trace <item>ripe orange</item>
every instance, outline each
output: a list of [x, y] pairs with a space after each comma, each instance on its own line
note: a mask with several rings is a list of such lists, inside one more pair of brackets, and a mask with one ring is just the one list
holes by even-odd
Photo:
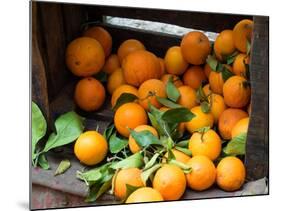
[[124, 78], [123, 71], [121, 68], [116, 69], [108, 78], [107, 83], [107, 89], [110, 94], [114, 94], [112, 93], [120, 86], [126, 83]]
[[156, 190], [150, 187], [144, 187], [140, 188], [135, 191], [127, 198], [126, 203], [132, 203], [149, 202], [162, 201], [164, 200], [161, 194]]
[[84, 76], [82, 77], [90, 76], [99, 72], [103, 66], [105, 61], [105, 55], [102, 47], [100, 43], [96, 40], [91, 38], [86, 37], [82, 37], [74, 40], [67, 46], [66, 53], [66, 64], [73, 74], [77, 76]]
[[188, 186], [194, 190], [198, 191], [202, 191], [207, 189], [213, 185], [216, 180], [216, 169], [213, 163], [208, 157], [200, 155], [191, 158], [188, 162], [192, 169], [191, 173], [187, 174], [186, 176], [187, 182], [187, 186]]
[[188, 86], [181, 86], [178, 88], [179, 94], [180, 92], [180, 97], [178, 101], [178, 104], [182, 105], [182, 106], [187, 108], [190, 109], [198, 105], [197, 100], [196, 91], [192, 88]]
[[97, 164], [102, 161], [105, 157], [107, 153], [108, 149], [108, 145], [106, 140], [105, 139], [102, 135], [95, 131], [88, 131], [81, 134], [76, 141], [74, 147], [74, 153], [77, 158], [83, 163], [87, 165], [93, 165]]
[[[187, 163], [191, 158], [186, 154], [178, 150], [174, 149], [172, 149], [172, 152], [175, 157], [176, 161], [183, 162], [181, 163], [187, 164]], [[162, 161], [164, 163], [166, 163], [166, 159], [168, 159], [168, 152], [166, 153], [165, 154]]]
[[241, 52], [246, 53], [247, 49], [247, 39], [250, 43], [251, 40], [253, 28], [253, 21], [248, 19], [243, 19], [245, 20], [242, 20], [236, 24], [233, 30], [233, 34], [234, 44], [237, 49]]
[[228, 108], [220, 115], [218, 123], [218, 127], [220, 134], [223, 139], [227, 139], [227, 140], [231, 139], [231, 132], [236, 123], [240, 120], [249, 116], [248, 115], [244, 110], [238, 109]]
[[77, 84], [75, 88], [74, 98], [77, 105], [82, 109], [86, 111], [94, 111], [99, 109], [103, 104], [105, 100], [105, 90], [103, 86], [99, 81], [92, 77], [86, 77], [88, 78], [81, 79]]
[[178, 167], [174, 165], [168, 164], [164, 164], [156, 173], [153, 180], [153, 188], [159, 191], [162, 196], [165, 200], [178, 200], [183, 194], [186, 188], [186, 180], [184, 172]]
[[156, 96], [164, 98], [166, 98], [166, 93], [165, 86], [163, 82], [157, 79], [150, 79], [141, 84], [141, 85], [138, 90], [139, 102], [139, 103], [144, 109], [148, 110], [149, 108], [149, 102], [154, 106], [157, 108], [161, 108], [161, 104], [157, 101]]
[[107, 31], [103, 28], [99, 26], [95, 26], [88, 29], [84, 32], [84, 36], [87, 37], [93, 38], [97, 40], [101, 45], [103, 48], [105, 55], [105, 57], [109, 56], [111, 52], [112, 46], [112, 38], [109, 32]]
[[221, 140], [219, 136], [214, 130], [211, 129], [205, 132], [197, 132], [193, 133], [189, 141], [189, 148], [192, 152], [192, 154], [193, 156], [202, 155], [206, 156], [213, 161], [214, 160], [220, 155], [221, 149]]
[[[139, 132], [143, 131], [147, 131], [151, 132], [154, 136], [158, 137], [158, 133], [157, 133], [156, 129], [151, 126], [147, 125], [140, 125], [135, 128], [134, 127], [134, 131]], [[132, 137], [132, 135], [129, 136], [129, 142], [128, 140], [130, 151], [133, 153], [139, 152], [141, 149], [141, 147], [137, 144], [136, 140]]]
[[164, 84], [166, 86], [171, 76], [172, 78], [172, 80], [175, 86], [178, 87], [182, 86], [183, 84], [183, 83], [179, 77], [175, 75], [169, 74], [164, 74], [161, 78], [161, 80]]
[[212, 70], [208, 63], [207, 62], [204, 66], [204, 72], [207, 78], [209, 78], [209, 74], [210, 74]]
[[216, 56], [220, 61], [224, 61], [225, 60], [227, 56], [231, 55], [235, 50], [233, 35], [233, 31], [231, 30], [223, 30], [217, 37], [214, 43], [214, 51]]
[[231, 134], [232, 138], [236, 137], [237, 136], [242, 133], [247, 133], [249, 124], [249, 117], [245, 117], [247, 118], [244, 118], [238, 121], [232, 129]]
[[250, 60], [249, 56], [248, 56], [245, 54], [242, 53], [238, 54], [235, 58], [235, 59], [233, 63], [233, 73], [236, 75], [246, 77], [246, 64], [249, 64]]
[[158, 60], [160, 64], [161, 69], [160, 67], [160, 77], [162, 77], [165, 73], [166, 75], [166, 70], [165, 63], [163, 58], [158, 57]]
[[199, 129], [204, 127], [208, 127], [208, 125], [211, 129], [213, 127], [214, 119], [213, 115], [210, 113], [205, 113], [202, 111], [200, 106], [196, 106], [191, 109], [191, 112], [196, 116], [190, 121], [185, 123], [186, 125], [186, 129], [191, 133], [192, 133]]
[[210, 88], [210, 86], [211, 85], [207, 84], [203, 87], [203, 91], [205, 95], [206, 96], [210, 95], [212, 92]]
[[206, 81], [207, 78], [206, 77], [202, 67], [200, 66], [191, 66], [191, 67], [187, 69], [183, 76], [183, 80], [184, 84], [189, 86], [193, 88], [194, 89], [198, 89], [203, 82]]
[[219, 119], [220, 116], [225, 109], [227, 109], [227, 106], [225, 105], [223, 97], [220, 95], [212, 93], [209, 97], [208, 99], [210, 103], [211, 107], [211, 113], [212, 113], [214, 118], [214, 122], [217, 123]]
[[128, 169], [123, 169], [119, 171], [113, 179], [114, 185], [114, 194], [117, 198], [122, 199], [124, 199], [126, 196], [126, 184], [127, 184], [132, 186], [141, 187], [145, 186], [142, 181], [141, 176], [141, 170], [137, 168], [126, 168]]
[[122, 135], [126, 137], [129, 137], [130, 133], [128, 129], [128, 128], [133, 129], [140, 125], [144, 125], [147, 124], [147, 116], [145, 111], [139, 104], [135, 103], [127, 103], [120, 106], [115, 113], [114, 118], [114, 124], [118, 132]]
[[127, 40], [126, 40], [122, 43], [121, 44], [118, 49], [117, 52], [118, 57], [121, 64], [122, 64], [123, 59], [129, 54], [135, 51], [140, 50], [145, 50], [145, 46], [139, 41], [135, 39], [129, 39]]
[[219, 163], [217, 167], [217, 176], [216, 181], [218, 186], [224, 190], [227, 191], [234, 191], [239, 189], [243, 184], [245, 180], [246, 170], [245, 172], [245, 167], [241, 160], [233, 156], [229, 156], [222, 159]]
[[208, 55], [210, 54], [211, 50], [211, 46], [208, 37], [201, 32], [197, 31], [194, 31], [187, 33], [183, 38], [181, 42], [181, 48], [182, 54], [185, 60], [189, 63], [195, 65], [199, 65], [204, 64]]
[[165, 62], [165, 66], [168, 73], [175, 75], [180, 75], [184, 73], [188, 66], [188, 64], [184, 59], [181, 52], [181, 48], [178, 46], [173, 46], [168, 49], [164, 58]]
[[113, 72], [113, 71], [121, 67], [118, 57], [116, 54], [111, 54], [107, 59], [105, 62], [104, 66], [103, 66], [102, 70], [108, 74], [114, 73]]
[[[222, 73], [220, 72], [211, 71], [210, 75], [209, 76], [209, 80], [210, 88], [214, 93], [222, 95], [223, 93], [223, 86], [225, 82], [224, 81], [222, 75]], [[232, 67], [228, 65], [224, 65], [225, 69], [226, 67], [231, 73], [232, 71]]]
[[229, 106], [230, 107], [237, 108], [241, 108], [245, 106], [249, 103], [251, 95], [251, 90], [249, 85], [246, 79], [240, 76], [232, 76], [227, 80], [223, 86], [223, 93], [225, 104]]
[[134, 87], [130, 85], [124, 84], [120, 86], [116, 89], [115, 90], [112, 95], [111, 99], [111, 103], [112, 107], [114, 107], [119, 97], [124, 93], [128, 93], [132, 94], [136, 96], [138, 96], [138, 90]]

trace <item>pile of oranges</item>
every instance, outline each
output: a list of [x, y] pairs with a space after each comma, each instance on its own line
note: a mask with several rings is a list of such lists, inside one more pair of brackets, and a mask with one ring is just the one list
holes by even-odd
[[[69, 44], [66, 51], [66, 64], [73, 74], [82, 78], [76, 85], [74, 96], [76, 104], [82, 109], [89, 112], [93, 112], [101, 108], [105, 101], [106, 96], [111, 98], [111, 105], [115, 112], [113, 121], [119, 136], [127, 139], [129, 150], [133, 154], [144, 150], [131, 135], [130, 129], [137, 132], [148, 131], [161, 140], [158, 129], [153, 127], [148, 117], [151, 106], [163, 112], [173, 109], [162, 104], [159, 99], [168, 99], [167, 92], [167, 85], [171, 82], [178, 91], [179, 97], [174, 104], [187, 109], [195, 115], [189, 122], [181, 122], [177, 129], [183, 134], [188, 134], [189, 138], [187, 149], [191, 151], [191, 156], [175, 148], [171, 149], [175, 160], [182, 164], [190, 166], [191, 171], [186, 173], [177, 165], [167, 162], [168, 153], [162, 156], [161, 167], [153, 174], [151, 185], [145, 184], [141, 177], [142, 169], [138, 168], [121, 169], [114, 175], [114, 195], [118, 198], [124, 200], [126, 196], [126, 184], [133, 186], [140, 187], [126, 198], [127, 203], [152, 201], [179, 200], [187, 189], [192, 189], [198, 191], [206, 190], [216, 183], [222, 189], [226, 191], [235, 191], [242, 187], [245, 180], [246, 171], [243, 163], [238, 157], [232, 156], [220, 157], [222, 150], [222, 143], [228, 141], [242, 133], [247, 133], [251, 108], [250, 103], [251, 91], [248, 70], [250, 57], [249, 50], [253, 26], [253, 22], [249, 20], [242, 20], [236, 24], [232, 30], [228, 29], [221, 32], [212, 46], [207, 36], [199, 31], [193, 31], [184, 35], [179, 46], [168, 47], [164, 58], [157, 57], [154, 53], [146, 50], [145, 44], [135, 39], [125, 40], [119, 47], [116, 53], [112, 53], [112, 38], [109, 32], [99, 26], [95, 26], [86, 30], [82, 37], [76, 39]], [[87, 131], [80, 136], [75, 144], [74, 151], [77, 158], [83, 163], [90, 166], [98, 164], [106, 158], [108, 151], [108, 140], [96, 131]], [[116, 108], [117, 103], [125, 92], [137, 97], [133, 101], [121, 104]], [[101, 72], [107, 73], [107, 82], [103, 83], [95, 79], [95, 75]]]

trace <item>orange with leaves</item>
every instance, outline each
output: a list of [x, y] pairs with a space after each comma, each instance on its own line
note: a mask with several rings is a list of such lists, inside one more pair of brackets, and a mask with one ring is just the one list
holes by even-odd
[[[223, 94], [223, 90], [224, 80], [222, 74], [222, 72], [218, 72], [212, 71], [211, 72], [209, 76], [209, 80], [210, 88], [214, 93], [222, 95]], [[228, 71], [232, 72], [232, 67], [228, 65], [224, 65], [224, 69], [225, 67]]]
[[173, 84], [177, 87], [179, 87], [183, 85], [183, 83], [179, 77], [179, 76], [174, 75], [170, 74], [164, 74], [161, 78], [161, 80], [164, 84], [166, 86], [170, 78], [172, 78], [172, 80]]
[[246, 69], [247, 71], [246, 65], [249, 65], [250, 59], [248, 55], [242, 53], [238, 54], [235, 58], [235, 59], [233, 63], [233, 73], [236, 75], [241, 76], [246, 78]]
[[233, 34], [234, 44], [235, 46], [240, 52], [245, 53], [247, 52], [247, 42], [251, 42], [252, 33], [253, 29], [253, 21], [248, 19], [243, 19], [245, 20], [242, 20], [236, 24], [233, 30]]
[[240, 120], [236, 123], [232, 129], [231, 134], [232, 138], [236, 137], [237, 136], [242, 133], [247, 133], [249, 124], [249, 117], [245, 117], [247, 118], [244, 118]]
[[138, 96], [138, 90], [134, 87], [130, 85], [124, 84], [120, 86], [116, 89], [115, 90], [112, 95], [111, 99], [111, 103], [112, 107], [114, 107], [118, 99], [123, 93], [127, 93], [132, 94], [136, 96]]
[[235, 50], [236, 49], [234, 45], [233, 31], [231, 30], [223, 30], [217, 37], [214, 43], [214, 51], [217, 58], [221, 61], [225, 61], [227, 56], [230, 56]]

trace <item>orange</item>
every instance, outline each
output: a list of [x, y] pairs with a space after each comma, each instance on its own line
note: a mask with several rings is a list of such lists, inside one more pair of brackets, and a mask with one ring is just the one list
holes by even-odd
[[210, 86], [211, 85], [207, 84], [203, 87], [203, 91], [205, 95], [206, 96], [210, 95], [212, 92], [210, 88]]
[[164, 84], [166, 86], [171, 76], [172, 78], [172, 80], [175, 86], [178, 87], [182, 86], [183, 84], [183, 83], [178, 76], [170, 74], [164, 74], [161, 78], [161, 80]]
[[249, 116], [248, 115], [244, 110], [238, 109], [228, 108], [220, 115], [218, 123], [218, 127], [220, 134], [223, 139], [227, 139], [227, 140], [231, 139], [231, 132], [236, 123], [240, 120]]
[[[143, 131], [147, 131], [151, 132], [154, 136], [158, 137], [158, 133], [157, 133], [156, 129], [151, 126], [147, 125], [141, 125], [134, 128], [134, 131], [139, 132]], [[128, 140], [130, 151], [133, 153], [139, 152], [141, 149], [139, 145], [138, 145], [136, 141], [132, 136], [131, 134], [129, 137], [129, 142]]]
[[233, 31], [231, 30], [223, 30], [217, 37], [214, 43], [214, 51], [217, 58], [221, 61], [225, 61], [227, 56], [232, 55], [230, 54], [234, 53], [235, 49], [233, 35]]
[[196, 116], [190, 121], [185, 123], [186, 125], [186, 129], [191, 133], [192, 133], [201, 128], [206, 127], [211, 127], [212, 129], [214, 122], [214, 118], [212, 114], [210, 113], [205, 113], [202, 111], [200, 106], [195, 106], [197, 107], [193, 107], [190, 111]]
[[249, 124], [249, 117], [245, 117], [247, 118], [244, 118], [238, 121], [232, 129], [231, 134], [232, 138], [236, 137], [237, 136], [242, 133], [247, 133]]
[[148, 110], [149, 108], [149, 103], [157, 108], [161, 108], [161, 104], [157, 101], [156, 96], [164, 98], [166, 98], [166, 93], [165, 86], [163, 82], [157, 79], [150, 79], [141, 84], [141, 85], [138, 90], [139, 102], [139, 103], [144, 109]]
[[222, 189], [226, 191], [234, 191], [240, 189], [240, 187], [244, 184], [246, 173], [245, 167], [241, 160], [233, 156], [229, 156], [222, 159], [219, 163], [217, 167], [217, 175], [216, 182], [218, 186]]
[[162, 77], [165, 73], [166, 75], [166, 72], [165, 63], [163, 58], [158, 57], [158, 60], [160, 64], [161, 69], [160, 67], [160, 77]]
[[123, 199], [126, 197], [126, 193], [127, 187], [126, 189], [126, 184], [137, 187], [141, 187], [145, 186], [142, 181], [141, 176], [141, 170], [137, 168], [126, 168], [128, 169], [123, 169], [119, 171], [113, 179], [114, 185], [114, 195], [119, 199]]
[[99, 72], [103, 66], [105, 61], [105, 55], [102, 47], [100, 43], [96, 40], [91, 38], [86, 37], [82, 37], [74, 40], [67, 46], [66, 53], [66, 64], [73, 74], [77, 76], [84, 76], [82, 77], [90, 76]]
[[118, 47], [117, 53], [120, 63], [122, 63], [123, 59], [129, 54], [135, 51], [140, 50], [145, 50], [145, 46], [139, 41], [135, 39], [129, 39], [125, 41]]
[[198, 155], [193, 157], [188, 161], [188, 165], [190, 165], [192, 169], [191, 173], [190, 173], [186, 175], [187, 183], [188, 187], [192, 188], [193, 190], [200, 191], [206, 190], [214, 184], [216, 180], [216, 169], [213, 163], [208, 157], [202, 155]]
[[161, 194], [156, 190], [150, 187], [144, 187], [140, 188], [135, 191], [127, 198], [126, 203], [132, 203], [149, 202], [162, 201], [164, 200]]
[[204, 64], [208, 55], [210, 54], [211, 50], [211, 46], [208, 37], [201, 32], [197, 31], [194, 31], [187, 33], [183, 38], [180, 45], [181, 47], [182, 54], [185, 60], [189, 63], [195, 65], [199, 65]]
[[123, 75], [123, 70], [120, 68], [116, 69], [108, 78], [107, 83], [107, 89], [110, 94], [114, 94], [112, 93], [120, 86], [126, 83]]
[[160, 78], [160, 68], [161, 70], [160, 64], [157, 57], [152, 53], [148, 51], [143, 50], [139, 50], [131, 53], [123, 60], [122, 64], [122, 68], [124, 72], [124, 76], [127, 83], [134, 86], [139, 87], [145, 80]]
[[[222, 95], [223, 93], [223, 89], [224, 81], [222, 76], [222, 72], [218, 72], [212, 71], [211, 72], [209, 76], [209, 80], [210, 88], [214, 93]], [[224, 65], [225, 69], [226, 67], [231, 73], [232, 71], [232, 67], [228, 65]]]
[[192, 88], [188, 86], [180, 86], [178, 89], [180, 96], [177, 103], [189, 109], [190, 109], [198, 105], [197, 100], [196, 91]]
[[252, 34], [253, 28], [253, 21], [248, 19], [243, 19], [245, 20], [242, 20], [236, 24], [233, 30], [233, 34], [234, 44], [237, 49], [241, 52], [246, 53], [247, 49], [247, 39], [250, 43], [251, 41]]
[[134, 87], [130, 85], [124, 84], [122, 85], [121, 85], [116, 89], [115, 90], [112, 95], [111, 99], [111, 103], [112, 107], [114, 107], [118, 99], [123, 93], [127, 93], [132, 94], [136, 96], [138, 96], [138, 90]]
[[[175, 157], [175, 160], [181, 162], [185, 164], [187, 164], [187, 163], [190, 159], [190, 157], [186, 154], [178, 150], [174, 149], [172, 149], [172, 152]], [[168, 159], [168, 151], [167, 154], [166, 152], [162, 161], [164, 163], [166, 163], [166, 159]]]
[[95, 131], [88, 131], [81, 134], [76, 141], [74, 147], [74, 153], [77, 158], [83, 163], [87, 165], [94, 165], [100, 163], [106, 156], [108, 150], [108, 146], [107, 142], [103, 136], [97, 132]]
[[227, 109], [227, 106], [225, 105], [223, 97], [221, 95], [215, 94], [214, 93], [210, 95], [208, 99], [210, 103], [211, 107], [211, 112], [214, 118], [214, 122], [217, 123], [220, 116], [225, 109]]
[[186, 187], [186, 180], [184, 172], [178, 167], [174, 165], [168, 164], [164, 164], [156, 173], [153, 180], [153, 188], [159, 191], [162, 196], [165, 200], [178, 200], [184, 194]]
[[236, 75], [246, 77], [246, 64], [249, 64], [250, 60], [249, 56], [248, 56], [245, 54], [239, 53], [241, 54], [238, 54], [235, 58], [234, 62], [233, 63], [233, 73]]
[[178, 46], [173, 46], [168, 49], [164, 58], [165, 62], [165, 66], [168, 73], [175, 75], [180, 75], [184, 73], [188, 66], [188, 64], [184, 59], [181, 52], [181, 48]]
[[84, 36], [87, 37], [93, 38], [97, 40], [101, 45], [102, 46], [106, 57], [110, 55], [112, 47], [112, 38], [109, 32], [107, 31], [103, 28], [99, 26], [95, 26], [88, 29], [84, 32]]
[[118, 57], [116, 54], [111, 54], [107, 59], [105, 62], [104, 66], [103, 66], [102, 70], [108, 74], [114, 73], [113, 72], [113, 71], [121, 67]]
[[207, 78], [206, 77], [202, 67], [200, 66], [191, 66], [191, 67], [187, 69], [183, 76], [183, 80], [184, 84], [189, 86], [193, 88], [194, 89], [198, 89], [203, 82], [206, 81]]
[[189, 148], [191, 151], [193, 156], [202, 155], [207, 156], [210, 160], [214, 161], [220, 155], [221, 149], [221, 140], [219, 136], [214, 130], [211, 129], [205, 132], [197, 132], [193, 133], [189, 141]]
[[129, 137], [130, 133], [128, 128], [133, 129], [140, 125], [144, 125], [147, 124], [147, 116], [145, 111], [139, 104], [135, 103], [126, 103], [122, 105], [116, 110], [114, 117], [114, 124], [118, 132], [122, 135], [126, 137]]
[[75, 88], [74, 98], [77, 105], [82, 109], [86, 111], [95, 111], [99, 109], [103, 104], [105, 100], [105, 90], [103, 86], [99, 81], [92, 77], [86, 77], [88, 78], [81, 79], [77, 84]]
[[204, 66], [204, 72], [207, 78], [209, 78], [209, 74], [210, 74], [212, 70], [208, 63], [207, 62]]
[[230, 107], [237, 108], [241, 108], [245, 106], [250, 102], [251, 92], [251, 90], [248, 81], [244, 78], [240, 76], [232, 76], [227, 80], [223, 86], [223, 93], [225, 104]]

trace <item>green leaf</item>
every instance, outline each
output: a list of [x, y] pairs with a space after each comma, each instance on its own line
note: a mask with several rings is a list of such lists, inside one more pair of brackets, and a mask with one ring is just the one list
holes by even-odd
[[176, 158], [173, 152], [172, 153], [172, 148], [169, 148], [168, 151], [168, 159], [167, 157], [168, 162], [171, 160], [176, 159]]
[[228, 155], [234, 155], [232, 156], [240, 155], [244, 155], [245, 153], [246, 140], [247, 134], [245, 133], [241, 133], [241, 134], [235, 137], [230, 141], [229, 141], [227, 145], [223, 150], [224, 153]]
[[62, 146], [70, 143], [76, 140], [83, 131], [84, 129], [83, 120], [85, 120], [74, 112], [72, 111], [67, 113], [60, 116], [55, 122], [56, 133], [52, 133], [49, 137], [47, 142], [43, 151], [46, 152], [54, 148]]
[[142, 131], [138, 132], [137, 132], [133, 130], [129, 129], [130, 131], [130, 133], [135, 140], [137, 144], [141, 147], [146, 147], [153, 144], [160, 145], [162, 145], [161, 144], [160, 140], [149, 131], [147, 130]]
[[141, 153], [139, 152], [137, 153], [136, 153], [130, 156], [125, 159], [111, 165], [111, 168], [114, 169], [119, 169], [132, 168], [136, 167], [134, 168], [140, 168], [142, 167], [144, 163], [143, 161], [143, 157]]
[[159, 122], [156, 118], [155, 116], [148, 112], [148, 116], [150, 120], [152, 126], [157, 130], [158, 134], [162, 135], [166, 133], [164, 131], [163, 129], [159, 123]]
[[223, 67], [222, 73], [222, 77], [224, 81], [227, 81], [227, 79], [234, 75], [232, 72], [225, 67]]
[[188, 146], [189, 140], [183, 140], [185, 141], [181, 141], [177, 143], [176, 142], [176, 146], [184, 148], [188, 148]]
[[183, 147], [176, 146], [175, 149], [177, 149], [177, 150], [182, 152], [189, 156], [192, 156], [192, 154], [191, 150], [188, 149]]
[[171, 76], [168, 81], [166, 87], [166, 93], [168, 98], [174, 102], [177, 102], [178, 98], [179, 100], [180, 94], [180, 93], [174, 84], [172, 80], [172, 76]]
[[214, 57], [210, 55], [207, 57], [206, 63], [207, 62], [210, 67], [213, 71], [217, 72], [217, 68], [218, 62], [215, 57]]
[[104, 132], [103, 135], [104, 136], [106, 140], [110, 140], [109, 139], [115, 130], [115, 126], [113, 123], [107, 127]]
[[162, 121], [163, 120], [169, 123], [174, 123], [187, 122], [191, 120], [191, 119], [195, 117], [195, 116], [189, 109], [185, 108], [174, 108], [176, 109], [171, 109], [167, 111], [165, 111], [162, 117]]
[[116, 136], [116, 132], [110, 137], [109, 142], [109, 149], [111, 153], [117, 153], [119, 152], [128, 145], [128, 140], [126, 139], [122, 139]]
[[62, 160], [56, 170], [54, 174], [54, 176], [56, 176], [60, 174], [62, 174], [68, 170], [71, 166], [71, 164], [69, 160], [67, 159], [63, 160]]
[[201, 103], [200, 106], [203, 113], [209, 113], [211, 109], [210, 106], [211, 105], [207, 102], [205, 101]]
[[231, 64], [233, 63], [236, 57], [239, 53], [240, 52], [236, 51], [230, 55], [226, 57], [226, 64], [230, 65]]
[[170, 100], [166, 98], [161, 98], [163, 97], [156, 96], [157, 101], [163, 105], [169, 108], [178, 108], [182, 107], [181, 105], [177, 104]]
[[247, 38], [246, 40], [246, 50], [247, 48], [246, 54], [249, 55], [251, 50], [251, 44]]
[[[32, 103], [32, 159], [33, 161], [36, 157], [36, 153], [35, 152], [36, 146], [40, 139], [45, 136], [47, 128], [47, 124], [45, 119], [41, 111], [37, 105], [33, 102]], [[42, 160], [42, 157], [41, 158]]]
[[135, 191], [140, 188], [142, 187], [138, 186], [133, 186], [129, 184], [126, 184], [126, 195], [124, 199], [122, 200], [123, 204], [129, 196]]
[[191, 172], [192, 170], [191, 166], [188, 165], [179, 161], [175, 160], [176, 159], [171, 159], [169, 162], [169, 163], [177, 166], [181, 168], [185, 174], [187, 174]]
[[40, 154], [38, 158], [38, 163], [42, 169], [47, 170], [50, 168], [49, 164], [46, 158], [45, 154]]
[[102, 83], [106, 82], [107, 80], [107, 74], [103, 71], [101, 71], [94, 76], [94, 77]]
[[202, 85], [199, 85], [201, 86], [197, 89], [196, 93], [197, 101], [199, 102], [208, 101], [208, 98], [205, 94], [203, 90]]
[[144, 171], [152, 167], [155, 163], [160, 154], [161, 153], [156, 153], [156, 155], [155, 153], [149, 161], [148, 161], [143, 169], [143, 171]]
[[130, 93], [123, 93], [118, 99], [114, 107], [113, 106], [113, 110], [117, 110], [120, 106], [126, 103], [132, 102], [136, 100], [137, 99], [139, 98], [135, 95]]
[[143, 184], [146, 184], [147, 181], [150, 176], [161, 167], [161, 164], [157, 164], [155, 165], [150, 168], [146, 170], [141, 173], [141, 177]]

